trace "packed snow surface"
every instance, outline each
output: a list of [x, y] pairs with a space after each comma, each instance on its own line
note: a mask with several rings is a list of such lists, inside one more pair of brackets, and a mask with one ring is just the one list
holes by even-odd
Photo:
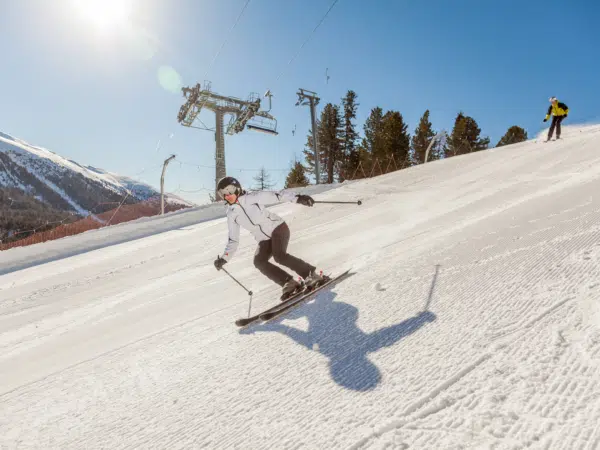
[[[212, 263], [226, 243], [226, 222], [207, 207], [206, 221], [197, 209], [86, 234], [96, 244], [87, 249], [81, 236], [36, 246], [28, 254], [41, 264], [23, 268], [23, 251], [0, 252], [0, 390], [0, 449], [162, 448], [325, 449], [600, 449], [600, 147], [600, 127], [563, 127], [564, 140], [546, 143], [537, 140], [435, 162], [367, 180], [347, 183], [314, 195], [317, 200], [362, 200], [362, 205], [317, 204], [312, 208], [285, 203], [272, 208], [287, 220], [293, 233], [289, 251], [334, 274], [351, 267], [353, 275], [273, 322], [238, 329], [233, 321], [248, 314], [248, 294], [224, 273], [216, 271]], [[225, 268], [253, 292], [253, 313], [276, 304], [280, 291], [251, 265], [256, 243], [245, 231], [238, 254]]]

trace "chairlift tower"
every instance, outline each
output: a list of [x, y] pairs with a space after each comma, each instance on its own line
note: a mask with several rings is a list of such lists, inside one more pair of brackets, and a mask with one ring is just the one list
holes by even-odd
[[297, 93], [298, 97], [298, 100], [294, 106], [306, 105], [310, 105], [312, 139], [314, 155], [315, 167], [315, 181], [318, 185], [320, 181], [320, 164], [318, 150], [318, 134], [316, 112], [315, 106], [319, 103], [320, 99], [315, 92], [300, 88]]
[[[271, 134], [277, 135], [277, 120], [270, 114], [272, 93], [268, 90], [263, 96], [269, 98], [269, 110], [260, 110], [261, 100], [257, 93], [251, 93], [246, 101], [233, 97], [220, 95], [212, 92], [210, 82], [205, 81], [202, 88], [199, 83], [192, 87], [183, 87], [182, 92], [186, 101], [181, 107], [177, 117], [178, 122], [183, 126], [215, 132], [215, 200], [219, 197], [216, 188], [219, 180], [226, 176], [225, 151], [224, 134], [233, 135], [242, 131], [246, 128]], [[203, 108], [215, 112], [215, 129], [208, 128], [198, 117]], [[224, 128], [224, 115], [231, 115], [229, 122]], [[193, 126], [197, 118], [203, 126]]]

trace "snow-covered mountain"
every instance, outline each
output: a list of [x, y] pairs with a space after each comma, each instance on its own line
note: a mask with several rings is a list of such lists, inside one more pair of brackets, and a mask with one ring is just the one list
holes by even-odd
[[[70, 211], [83, 215], [102, 212], [114, 208], [116, 202], [121, 202], [126, 195], [125, 204], [137, 203], [160, 195], [160, 192], [151, 186], [124, 176], [117, 175], [98, 168], [82, 165], [74, 161], [66, 159], [47, 149], [33, 145], [7, 134], [0, 132], [0, 188], [18, 188], [59, 210]], [[194, 205], [172, 194], [166, 194], [166, 203], [187, 206]]]

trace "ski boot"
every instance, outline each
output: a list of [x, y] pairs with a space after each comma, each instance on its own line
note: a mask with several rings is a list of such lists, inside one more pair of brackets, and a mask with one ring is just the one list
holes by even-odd
[[330, 279], [326, 276], [322, 276], [322, 271], [318, 274], [315, 269], [308, 274], [304, 281], [307, 290], [310, 290], [316, 288]]
[[304, 289], [304, 284], [297, 281], [291, 278], [282, 286], [282, 294], [280, 298], [281, 301], [284, 301]]

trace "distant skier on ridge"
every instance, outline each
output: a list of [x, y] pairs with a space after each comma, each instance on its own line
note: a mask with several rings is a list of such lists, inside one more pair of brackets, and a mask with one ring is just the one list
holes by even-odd
[[568, 106], [563, 103], [558, 101], [556, 97], [550, 97], [549, 101], [551, 104], [548, 109], [547, 114], [543, 122], [547, 122], [551, 115], [553, 116], [552, 122], [548, 133], [547, 140], [548, 142], [552, 137], [553, 133], [556, 127], [556, 139], [560, 139], [561, 131], [561, 122], [568, 116], [569, 110]]
[[282, 301], [301, 288], [301, 284], [281, 268], [268, 261], [272, 256], [276, 262], [291, 269], [304, 279], [304, 283], [308, 287], [314, 286], [324, 280], [322, 276], [316, 273], [316, 268], [304, 261], [288, 253], [287, 249], [290, 237], [290, 229], [284, 220], [274, 213], [266, 209], [265, 205], [273, 204], [283, 201], [295, 202], [307, 206], [313, 206], [314, 201], [309, 195], [300, 195], [289, 192], [260, 191], [247, 193], [242, 187], [238, 180], [229, 176], [221, 179], [217, 186], [217, 193], [228, 203], [227, 220], [229, 233], [226, 247], [223, 254], [213, 262], [218, 271], [232, 258], [239, 245], [240, 225], [253, 234], [258, 243], [258, 247], [254, 257], [254, 265], [263, 274], [282, 287]]

